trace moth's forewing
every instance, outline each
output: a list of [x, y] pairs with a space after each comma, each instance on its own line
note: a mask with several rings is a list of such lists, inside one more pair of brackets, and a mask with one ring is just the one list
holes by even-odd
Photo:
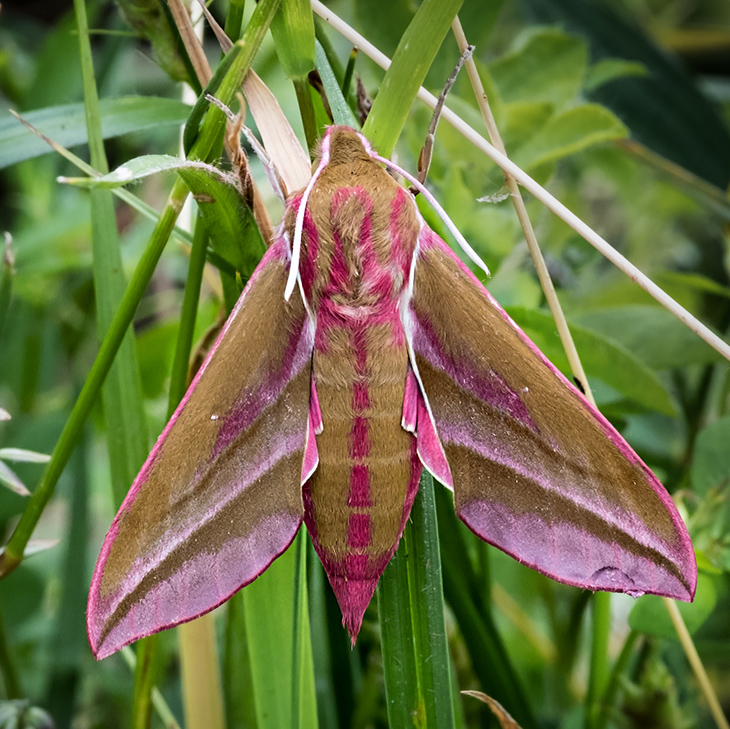
[[301, 478], [305, 449], [311, 462], [313, 440], [307, 449], [313, 332], [298, 291], [285, 303], [283, 294], [288, 268], [287, 244], [280, 239], [266, 254], [253, 275], [218, 340], [135, 481], [107, 535], [94, 574], [89, 597], [87, 623], [90, 644], [97, 658], [102, 658], [133, 641], [211, 610], [257, 576], [290, 544], [302, 520]]
[[541, 354], [454, 254], [428, 227], [423, 228], [415, 261], [414, 286], [406, 321], [416, 365], [452, 474], [456, 513], [477, 535], [531, 567], [558, 580], [584, 588], [640, 594], [651, 593], [691, 601], [696, 587], [696, 563], [688, 533], [668, 493], [622, 437]]

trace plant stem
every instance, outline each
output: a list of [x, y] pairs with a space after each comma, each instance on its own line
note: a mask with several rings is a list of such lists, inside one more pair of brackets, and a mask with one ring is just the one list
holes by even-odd
[[589, 681], [586, 702], [586, 726], [592, 728], [596, 726], [601, 710], [601, 698], [608, 681], [608, 645], [611, 623], [611, 606], [610, 593], [598, 592], [593, 595], [592, 602], [592, 630]]
[[5, 626], [4, 617], [0, 611], [0, 668], [5, 684], [6, 696], [8, 700], [19, 699], [23, 696], [19, 680], [18, 673], [13, 654], [8, 641]]
[[631, 630], [625, 641], [621, 651], [614, 665], [600, 708], [595, 725], [594, 729], [605, 729], [608, 722], [610, 712], [614, 704], [620, 688], [621, 678], [625, 672], [631, 653], [640, 634], [637, 631]]
[[685, 653], [696, 676], [702, 692], [707, 702], [718, 729], [730, 729], [727, 719], [724, 714], [717, 696], [710, 682], [692, 639], [676, 604], [674, 600], [667, 598], [662, 598], [676, 631]]

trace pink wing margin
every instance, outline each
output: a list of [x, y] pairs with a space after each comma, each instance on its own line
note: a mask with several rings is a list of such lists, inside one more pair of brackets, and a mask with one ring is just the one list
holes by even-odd
[[87, 612], [88, 638], [98, 660], [134, 641], [210, 611], [263, 572], [291, 543], [303, 519], [302, 484], [303, 470], [316, 467], [317, 455], [309, 414], [313, 329], [298, 291], [285, 303], [283, 294], [290, 261], [286, 244], [281, 238], [270, 248], [255, 271], [214, 346], [134, 482], [105, 539], [92, 579]]
[[[587, 589], [625, 592], [635, 596], [650, 593], [692, 601], [696, 586], [696, 563], [688, 532], [666, 490], [611, 424], [567, 381], [513, 322], [451, 250], [433, 231], [423, 226], [414, 258], [411, 295], [402, 315], [420, 388], [417, 424], [420, 457], [434, 476], [453, 489], [457, 515], [481, 538], [529, 566], [559, 581]], [[435, 428], [450, 470], [444, 468], [441, 452], [432, 435]]]

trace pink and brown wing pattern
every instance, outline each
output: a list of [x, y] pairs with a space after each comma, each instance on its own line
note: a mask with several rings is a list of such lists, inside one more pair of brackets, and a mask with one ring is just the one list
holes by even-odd
[[271, 247], [253, 275], [215, 345], [135, 481], [107, 535], [94, 574], [88, 603], [87, 626], [91, 646], [97, 658], [102, 658], [133, 641], [208, 612], [258, 576], [290, 544], [304, 516], [301, 488], [303, 469], [316, 465], [316, 451], [309, 415], [313, 329], [297, 290], [287, 304], [283, 296], [289, 261], [287, 245], [282, 238]]
[[[428, 407], [419, 407], [417, 430], [427, 438], [435, 426], [439, 438], [418, 448], [427, 467], [448, 486], [452, 480], [457, 514], [477, 535], [533, 568], [566, 583], [590, 589], [657, 594], [691, 601], [696, 587], [696, 563], [687, 531], [668, 493], [620, 435], [548, 361], [511, 320], [443, 241], [424, 225], [414, 263], [412, 299], [405, 315], [405, 326]], [[439, 439], [450, 468], [438, 474], [440, 460]]]

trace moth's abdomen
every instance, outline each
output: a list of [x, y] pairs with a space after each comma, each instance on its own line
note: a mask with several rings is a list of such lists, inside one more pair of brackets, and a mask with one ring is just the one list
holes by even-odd
[[401, 424], [407, 365], [407, 349], [388, 331], [389, 325], [363, 326], [330, 331], [328, 351], [314, 351], [313, 371], [324, 427], [317, 439], [320, 464], [304, 490], [305, 522], [342, 608], [348, 630], [355, 635], [379, 577], [396, 548], [415, 495], [421, 470], [415, 451], [415, 438], [403, 429]]
[[345, 623], [351, 635], [355, 636], [379, 578], [397, 546], [415, 495], [422, 468], [415, 452], [415, 438], [401, 426], [408, 362], [408, 352], [399, 309], [415, 241], [416, 226], [405, 194], [382, 170], [378, 170], [384, 177], [378, 193], [389, 196], [386, 206], [377, 202], [367, 187], [337, 187], [326, 197], [327, 181], [312, 193], [312, 217], [306, 220], [302, 274], [304, 288], [316, 317], [313, 377], [322, 417], [323, 431], [316, 436], [320, 464], [304, 488], [305, 521], [342, 609]]

